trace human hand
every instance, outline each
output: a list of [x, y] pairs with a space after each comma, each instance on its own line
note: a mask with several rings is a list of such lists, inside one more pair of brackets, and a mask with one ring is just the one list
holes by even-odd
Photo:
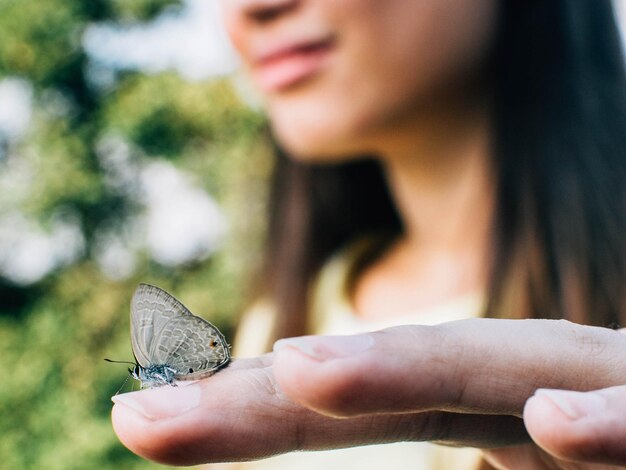
[[[626, 377], [626, 338], [611, 330], [580, 326], [563, 321], [474, 319], [433, 326], [403, 326], [364, 335], [344, 337], [308, 337], [279, 341], [275, 347], [275, 354], [253, 359], [239, 360], [211, 378], [183, 387], [168, 387], [116, 396], [112, 422], [121, 440], [137, 454], [163, 463], [186, 464], [254, 459], [295, 450], [324, 449], [403, 440], [425, 440], [487, 448], [511, 446], [507, 450], [520, 456], [530, 441], [521, 418], [526, 402], [538, 388], [589, 390], [621, 385]], [[532, 425], [542, 422], [542, 408], [532, 415], [532, 410], [546, 399], [541, 394], [529, 401], [525, 414], [531, 434], [541, 443], [547, 439]], [[491, 461], [502, 463], [505, 450], [489, 452]]]

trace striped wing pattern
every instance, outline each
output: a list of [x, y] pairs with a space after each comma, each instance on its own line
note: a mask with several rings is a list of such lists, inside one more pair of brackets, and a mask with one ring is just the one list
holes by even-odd
[[179, 301], [165, 291], [155, 286], [140, 284], [133, 296], [131, 304], [131, 339], [133, 351], [139, 365], [147, 369], [156, 365], [164, 365], [174, 369], [177, 380], [194, 380], [210, 375], [230, 361], [230, 350], [225, 338], [217, 328], [209, 322], [193, 314]]

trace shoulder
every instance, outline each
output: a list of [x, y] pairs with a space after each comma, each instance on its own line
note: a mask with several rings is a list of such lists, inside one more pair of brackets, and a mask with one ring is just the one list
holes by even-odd
[[310, 288], [309, 330], [313, 332], [326, 331], [326, 327], [330, 319], [342, 315], [352, 315], [353, 310], [351, 298], [353, 286], [358, 276], [366, 265], [373, 260], [388, 243], [388, 238], [373, 235], [360, 237], [347, 245], [339, 251], [325, 263]]
[[[339, 313], [349, 314], [351, 310], [350, 291], [352, 283], [365, 261], [381, 243], [381, 238], [371, 236], [357, 239], [336, 252], [322, 267], [309, 288], [309, 301], [307, 329], [310, 333], [318, 333], [325, 330], [325, 324]], [[234, 342], [233, 353], [234, 357], [250, 357], [268, 352], [270, 340], [276, 322], [277, 310], [273, 301], [268, 298], [260, 298], [246, 309], [239, 322]]]

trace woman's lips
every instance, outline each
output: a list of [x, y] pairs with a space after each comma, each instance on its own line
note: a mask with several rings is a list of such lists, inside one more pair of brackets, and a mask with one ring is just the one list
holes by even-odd
[[284, 90], [301, 82], [311, 77], [321, 70], [326, 63], [334, 43], [331, 38], [319, 41], [312, 41], [275, 49], [260, 55], [253, 65], [252, 70], [253, 79], [259, 86], [263, 92], [274, 92]]

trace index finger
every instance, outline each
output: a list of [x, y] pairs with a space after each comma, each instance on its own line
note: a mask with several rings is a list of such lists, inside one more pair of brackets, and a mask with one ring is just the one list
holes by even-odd
[[321, 415], [290, 400], [278, 388], [272, 373], [271, 356], [260, 359], [240, 360], [214, 376], [191, 385], [175, 387], [164, 386], [157, 389], [134, 392], [116, 396], [112, 414], [114, 429], [124, 444], [137, 454], [162, 463], [188, 465], [201, 463], [252, 460], [297, 450], [319, 450], [389, 442], [416, 440], [437, 440], [452, 444], [482, 447], [496, 447], [529, 441], [521, 419], [508, 416], [487, 416], [433, 412], [426, 413], [388, 414], [341, 419]]

